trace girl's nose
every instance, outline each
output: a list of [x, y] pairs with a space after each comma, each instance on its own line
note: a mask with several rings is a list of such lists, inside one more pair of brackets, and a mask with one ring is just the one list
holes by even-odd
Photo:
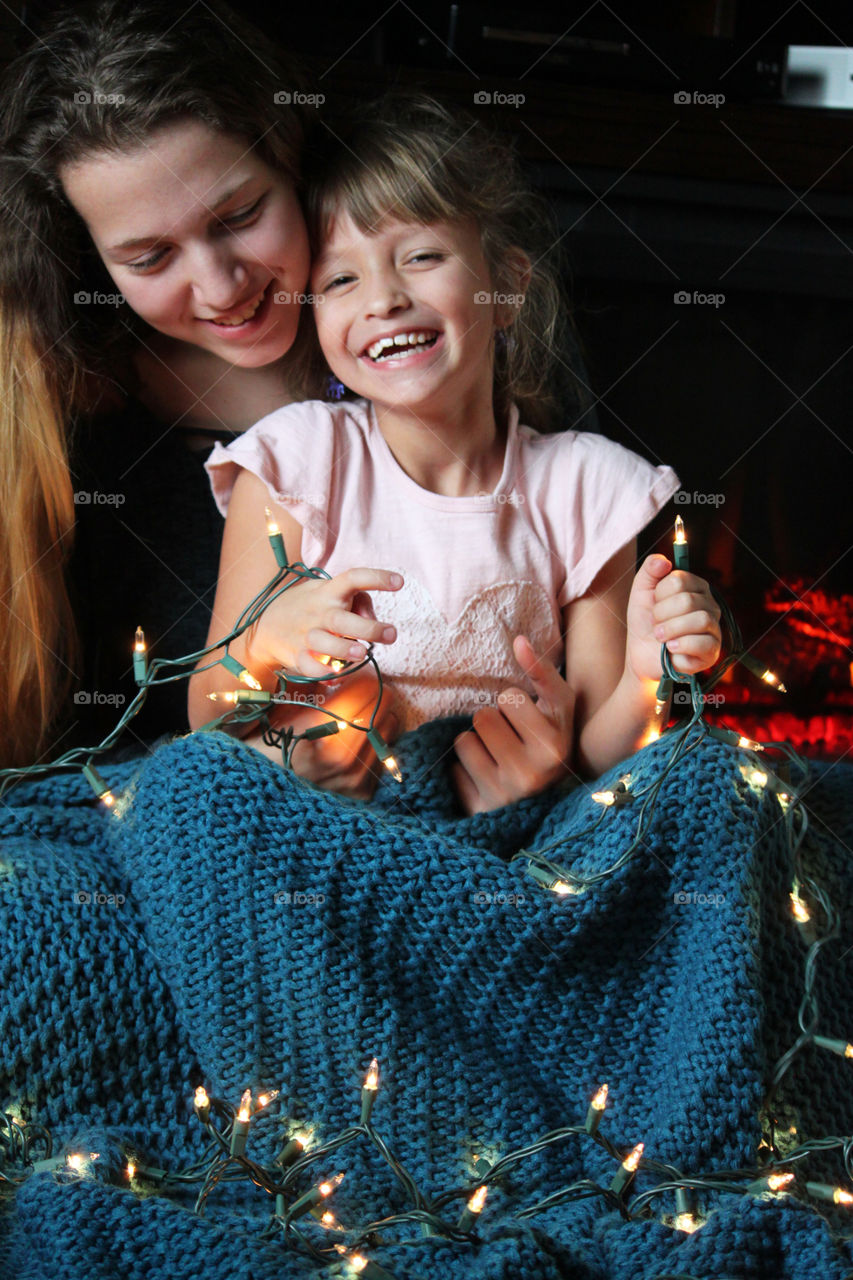
[[383, 317], [405, 309], [410, 305], [408, 295], [395, 273], [377, 273], [369, 283], [369, 287], [366, 293], [366, 315], [376, 317]]
[[216, 246], [206, 245], [190, 261], [190, 280], [197, 308], [202, 311], [217, 314], [225, 314], [244, 299], [248, 278], [246, 267], [226, 246]]

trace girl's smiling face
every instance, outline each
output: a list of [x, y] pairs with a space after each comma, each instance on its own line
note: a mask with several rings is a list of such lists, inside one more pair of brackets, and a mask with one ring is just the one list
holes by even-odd
[[65, 194], [86, 224], [106, 268], [130, 307], [156, 330], [178, 340], [204, 348], [232, 364], [254, 369], [280, 359], [292, 346], [299, 321], [300, 301], [311, 266], [303, 215], [290, 179], [274, 171], [239, 138], [224, 135], [195, 120], [169, 125], [132, 152], [98, 153], [66, 167], [61, 174]]
[[360, 231], [347, 212], [335, 215], [311, 274], [320, 346], [333, 373], [350, 389], [374, 402], [378, 409], [432, 420], [491, 410], [493, 381], [492, 343], [495, 325], [495, 309], [490, 273], [482, 251], [479, 232], [473, 220], [424, 224], [387, 218], [371, 234]]

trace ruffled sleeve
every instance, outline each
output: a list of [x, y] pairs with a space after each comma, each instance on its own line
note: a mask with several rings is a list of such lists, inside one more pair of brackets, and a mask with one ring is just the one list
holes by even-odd
[[611, 557], [640, 532], [666, 504], [679, 487], [678, 477], [670, 467], [653, 465], [632, 451], [594, 433], [572, 433], [573, 438], [557, 454], [551, 478], [563, 495], [564, 509], [563, 527], [567, 551], [565, 585], [558, 598], [560, 607], [586, 593], [597, 575]]
[[308, 563], [322, 563], [336, 540], [339, 505], [335, 479], [341, 476], [341, 459], [348, 451], [347, 429], [339, 407], [315, 400], [283, 407], [262, 419], [226, 448], [217, 444], [205, 465], [217, 505], [222, 515], [226, 514], [238, 473], [242, 469], [249, 471], [264, 483], [274, 503], [286, 509], [303, 528], [302, 559]]

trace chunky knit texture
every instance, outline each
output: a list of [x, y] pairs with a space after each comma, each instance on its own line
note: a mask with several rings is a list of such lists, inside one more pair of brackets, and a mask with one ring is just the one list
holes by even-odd
[[[167, 744], [140, 763], [103, 768], [126, 795], [118, 818], [95, 809], [76, 776], [19, 790], [0, 808], [2, 929], [12, 973], [2, 1015], [0, 1098], [49, 1126], [62, 1145], [101, 1152], [93, 1179], [31, 1176], [0, 1226], [0, 1272], [37, 1280], [297, 1277], [306, 1265], [281, 1245], [257, 1240], [271, 1207], [264, 1193], [248, 1185], [215, 1192], [202, 1219], [176, 1199], [138, 1198], [117, 1177], [124, 1149], [155, 1166], [177, 1168], [200, 1157], [205, 1144], [188, 1102], [195, 1083], [236, 1103], [244, 1088], [282, 1088], [279, 1115], [309, 1122], [326, 1139], [358, 1120], [360, 1084], [371, 1056], [379, 1057], [382, 1077], [373, 1121], [427, 1195], [471, 1184], [471, 1151], [508, 1152], [555, 1128], [582, 1121], [592, 1092], [604, 1080], [611, 1090], [601, 1130], [623, 1151], [644, 1140], [646, 1155], [695, 1176], [755, 1165], [764, 1082], [796, 1035], [805, 948], [790, 913], [791, 868], [776, 798], [752, 791], [739, 773], [741, 753], [707, 742], [667, 779], [644, 847], [618, 873], [578, 897], [557, 898], [537, 888], [511, 854], [588, 828], [593, 807], [587, 790], [542, 796], [472, 820], [457, 816], [446, 771], [447, 749], [459, 722], [426, 725], [399, 745], [404, 784], [384, 781], [370, 806], [313, 790], [224, 734], [198, 735]], [[595, 1199], [565, 1203], [524, 1223], [511, 1214], [580, 1177], [608, 1186], [617, 1166], [589, 1139], [573, 1138], [524, 1162], [488, 1200], [475, 1245], [428, 1239], [376, 1248], [372, 1254], [397, 1280], [650, 1279], [667, 1275], [842, 1280], [853, 1264], [853, 1248], [833, 1241], [840, 1210], [824, 1216], [793, 1198], [701, 1196], [708, 1223], [688, 1238], [658, 1220], [627, 1223]], [[810, 795], [809, 865], [841, 909], [853, 898], [853, 771], [821, 769]], [[795, 1064], [778, 1105], [802, 1138], [853, 1133], [849, 1062], [808, 1049]], [[389, 1170], [367, 1143], [357, 1142], [316, 1173], [346, 1172], [334, 1209], [346, 1225], [369, 1221], [407, 1207]], [[853, 1033], [849, 921], [840, 938], [820, 958], [818, 988], [825, 1035]], [[584, 870], [606, 869], [631, 840], [637, 805], [609, 812], [594, 834], [569, 847]], [[666, 752], [662, 743], [623, 765], [639, 788], [659, 774]], [[253, 1125], [250, 1151], [264, 1160], [280, 1145], [281, 1129], [272, 1116]], [[844, 1182], [836, 1156], [812, 1160], [807, 1177]], [[655, 1203], [659, 1218], [675, 1209], [669, 1193]], [[636, 1190], [660, 1181], [640, 1172]]]

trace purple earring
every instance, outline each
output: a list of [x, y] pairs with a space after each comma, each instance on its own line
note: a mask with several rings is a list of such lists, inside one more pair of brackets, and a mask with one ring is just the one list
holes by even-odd
[[330, 375], [327, 381], [326, 388], [326, 398], [331, 400], [338, 401], [343, 397], [346, 392], [346, 387], [334, 375]]

